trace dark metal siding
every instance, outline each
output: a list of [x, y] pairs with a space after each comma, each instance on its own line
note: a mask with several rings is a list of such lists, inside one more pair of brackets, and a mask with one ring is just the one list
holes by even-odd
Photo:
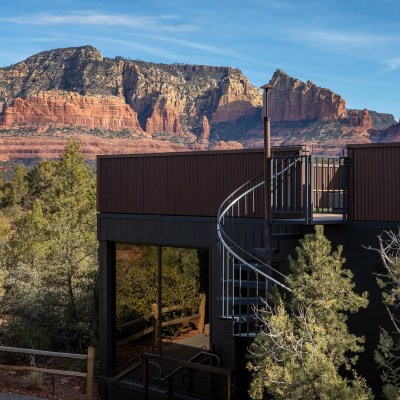
[[349, 187], [348, 208], [348, 219], [354, 221], [400, 221], [400, 143], [392, 143], [390, 144], [380, 144], [354, 145], [348, 146], [347, 154], [351, 161], [348, 180]]
[[245, 182], [263, 172], [263, 149], [258, 150], [226, 151], [156, 154], [150, 155], [110, 156], [98, 156], [98, 190], [97, 207], [99, 212], [168, 215], [215, 216], [220, 204], [228, 195]]

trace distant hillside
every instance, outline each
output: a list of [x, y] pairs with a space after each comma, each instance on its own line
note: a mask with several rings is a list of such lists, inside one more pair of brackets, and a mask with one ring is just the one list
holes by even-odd
[[[118, 57], [114, 59], [104, 58], [99, 51], [90, 46], [75, 48], [57, 49], [36, 54], [21, 62], [0, 70], [0, 159], [51, 157], [58, 153], [60, 144], [72, 136], [80, 140], [89, 159], [99, 153], [220, 149], [258, 146], [262, 136], [262, 92], [248, 81], [241, 71], [234, 68], [179, 64], [159, 64]], [[343, 129], [349, 139], [359, 140], [360, 135], [368, 140], [381, 140], [379, 132], [396, 123], [392, 115], [371, 112], [365, 117], [362, 111], [346, 110], [345, 100], [328, 89], [321, 88], [309, 81], [304, 83], [277, 69], [270, 82], [274, 87], [270, 99], [273, 134], [277, 143], [297, 141], [324, 141], [324, 135], [316, 131], [315, 126], [324, 126], [327, 139], [336, 134], [331, 129]]]

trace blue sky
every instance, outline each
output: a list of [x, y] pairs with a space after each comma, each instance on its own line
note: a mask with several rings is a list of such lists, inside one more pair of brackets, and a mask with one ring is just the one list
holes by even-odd
[[400, 114], [399, 86], [400, 80], [400, 0], [329, 0], [201, 0], [197, 1], [169, 0], [2, 0], [0, 4], [0, 66], [7, 66], [40, 51], [63, 47], [93, 45], [108, 57], [122, 56], [149, 61], [169, 63], [186, 63], [239, 67], [252, 84], [259, 86], [268, 82], [277, 67], [300, 80], [311, 80], [319, 86], [326, 87], [346, 98], [348, 108], [362, 108], [391, 113], [399, 120]]

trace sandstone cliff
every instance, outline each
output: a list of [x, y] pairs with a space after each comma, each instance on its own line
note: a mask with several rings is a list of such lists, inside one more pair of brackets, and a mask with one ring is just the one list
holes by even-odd
[[[261, 146], [263, 136], [262, 113], [262, 92], [248, 81], [239, 70], [234, 68], [179, 64], [168, 65], [120, 58], [104, 58], [99, 51], [90, 46], [77, 48], [59, 49], [36, 54], [21, 62], [5, 68], [0, 68], [0, 134], [3, 142], [8, 137], [23, 137], [20, 153], [13, 147], [12, 155], [51, 154], [50, 147], [47, 153], [37, 149], [29, 150], [29, 143], [35, 143], [41, 137], [44, 143], [59, 143], [71, 136], [80, 138], [88, 155], [93, 156], [93, 148], [100, 152], [121, 152], [171, 150], [201, 150]], [[310, 81], [305, 83], [277, 69], [269, 83], [275, 87], [270, 93], [270, 111], [274, 144], [363, 142], [384, 140], [380, 133], [396, 122], [392, 116], [367, 110], [346, 110], [344, 99], [330, 90], [318, 87]], [[399, 137], [394, 134], [385, 133], [384, 137]], [[11, 141], [15, 147], [17, 142]]]
[[327, 89], [318, 87], [309, 80], [305, 83], [297, 79], [291, 77], [279, 69], [274, 74], [269, 83], [274, 87], [270, 95], [270, 116], [272, 121], [280, 121], [319, 120], [343, 119], [347, 117], [345, 100], [340, 96]]
[[[370, 126], [374, 129], [382, 131], [393, 125], [397, 125], [397, 122], [392, 114], [381, 113], [371, 110], [367, 110], [368, 114], [371, 118], [370, 120], [372, 125]], [[358, 126], [357, 123], [360, 124], [360, 120], [361, 114], [367, 109], [361, 110], [347, 109], [347, 113], [349, 117], [349, 126]]]
[[382, 132], [379, 136], [378, 141], [383, 142], [396, 142], [400, 141], [400, 122], [388, 128]]
[[361, 113], [357, 110], [352, 110], [350, 114], [350, 125], [354, 127], [362, 127], [367, 129], [372, 128], [372, 118], [369, 113], [368, 109], [364, 109]]
[[125, 102], [122, 98], [111, 96], [83, 96], [73, 92], [69, 92], [52, 90], [45, 92], [40, 92], [35, 95], [28, 96], [26, 100], [19, 98], [14, 99], [10, 106], [6, 105], [3, 114], [0, 118], [0, 124], [4, 127], [29, 124], [40, 125], [62, 125], [83, 126], [87, 128], [93, 128], [97, 127], [113, 130], [118, 130], [129, 129], [136, 132], [141, 131], [137, 115]]
[[[60, 49], [41, 53], [33, 56], [22, 62], [0, 70], [0, 111], [3, 115], [2, 124], [47, 123], [60, 116], [60, 123], [74, 123], [68, 109], [64, 112], [62, 108], [77, 109], [76, 121], [78, 125], [83, 124], [89, 128], [94, 126], [106, 128], [108, 118], [111, 129], [127, 128], [137, 131], [144, 131], [150, 134], [166, 132], [182, 135], [187, 134], [204, 135], [204, 115], [210, 123], [210, 133], [213, 125], [222, 122], [231, 122], [244, 116], [256, 114], [262, 103], [261, 93], [259, 89], [251, 85], [239, 70], [227, 67], [215, 67], [188, 65], [173, 65], [157, 64], [140, 61], [103, 58], [99, 51], [90, 46], [78, 48]], [[51, 112], [50, 104], [58, 109]], [[34, 120], [29, 122], [29, 112]], [[105, 111], [109, 102], [110, 112]], [[86, 112], [80, 106], [85, 103]], [[107, 117], [115, 112], [114, 118]], [[66, 93], [71, 93], [69, 99]]]

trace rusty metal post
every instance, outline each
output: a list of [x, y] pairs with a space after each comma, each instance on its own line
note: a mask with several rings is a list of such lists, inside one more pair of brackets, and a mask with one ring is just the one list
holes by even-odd
[[267, 84], [261, 87], [265, 92], [265, 99], [264, 97], [265, 105], [264, 128], [264, 181], [265, 179], [264, 188], [264, 211], [265, 233], [265, 238], [266, 262], [269, 266], [272, 260], [271, 251], [271, 233], [270, 209], [271, 203], [270, 205], [271, 193], [270, 194], [271, 186], [270, 173], [271, 157], [271, 143], [270, 120], [268, 113], [268, 91], [274, 87], [268, 84]]

